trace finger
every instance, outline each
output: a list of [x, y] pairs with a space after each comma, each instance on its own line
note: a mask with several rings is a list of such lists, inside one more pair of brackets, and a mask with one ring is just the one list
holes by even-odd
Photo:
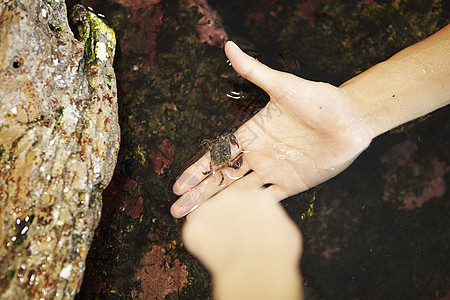
[[[253, 151], [258, 150], [265, 149], [268, 140], [267, 137], [267, 127], [272, 119], [284, 113], [281, 107], [276, 109], [276, 111], [269, 111], [267, 105], [248, 121], [243, 124], [233, 133], [237, 139], [238, 143], [238, 147], [231, 147], [232, 154], [231, 155], [232, 159], [242, 152], [247, 156], [252, 154]], [[209, 174], [203, 174], [211, 170], [210, 161], [210, 152], [208, 151], [197, 161], [186, 169], [175, 182], [173, 188], [173, 192], [178, 195], [182, 195], [205, 179]]]
[[[172, 206], [170, 210], [171, 214], [176, 218], [181, 218], [194, 210], [212, 196], [221, 190], [225, 188], [235, 181], [241, 179], [249, 170], [249, 166], [244, 158], [240, 168], [236, 170], [231, 168], [221, 168], [222, 173], [221, 175], [220, 170], [217, 170], [205, 179], [199, 184], [185, 192]], [[222, 179], [222, 175], [223, 173], [223, 181]]]
[[[173, 217], [179, 218], [183, 217], [190, 213], [196, 209], [211, 198], [213, 195], [227, 187], [227, 190], [232, 191], [247, 190], [253, 188], [260, 188], [263, 184], [260, 178], [252, 172], [238, 180], [234, 180], [231, 185], [228, 181], [226, 186], [222, 186], [218, 188], [214, 189], [213, 183], [217, 183], [219, 181], [210, 181], [205, 184], [205, 186], [202, 186], [203, 182], [199, 186], [194, 188], [182, 196], [179, 200], [172, 205], [171, 209], [171, 213]], [[176, 203], [179, 201], [181, 203]]]
[[285, 192], [283, 188], [282, 188], [277, 185], [273, 184], [267, 187], [264, 186], [269, 182], [265, 182], [262, 178], [257, 172], [253, 171], [253, 172], [247, 175], [243, 178], [233, 183], [230, 188], [237, 190], [248, 189], [250, 186], [255, 187], [263, 188], [265, 193], [269, 194], [271, 199], [274, 199], [275, 202], [278, 202], [290, 196]]
[[218, 171], [217, 173], [208, 177], [195, 187], [190, 189], [179, 198], [171, 207], [170, 211], [173, 217], [180, 218], [185, 216], [196, 209], [208, 199], [213, 195], [230, 184], [224, 174], [224, 186], [220, 186], [221, 176]]
[[[223, 186], [217, 186], [221, 179], [214, 176], [210, 176], [197, 186], [193, 188], [180, 197], [172, 206], [170, 210], [173, 217], [180, 218], [185, 216], [196, 209], [218, 192], [226, 188], [234, 190], [245, 190], [251, 188], [258, 188], [263, 187], [264, 183], [259, 176], [252, 172], [238, 180], [230, 177], [229, 174], [225, 175], [224, 184]], [[270, 194], [273, 190], [269, 190]]]
[[211, 179], [215, 177], [211, 176], [205, 179], [202, 183], [186, 192], [171, 206], [170, 211], [171, 215], [176, 218], [181, 218], [193, 211], [199, 206], [201, 202], [204, 202], [203, 197], [203, 187], [200, 185], [210, 183]]
[[210, 152], [208, 151], [199, 159], [194, 163], [187, 168], [183, 172], [176, 181], [173, 186], [173, 192], [177, 195], [181, 195], [198, 184], [205, 179], [206, 175], [204, 175], [204, 172], [208, 172], [210, 169]]
[[[203, 156], [190, 166], [186, 169], [183, 172], [176, 181], [173, 186], [173, 192], [177, 195], [181, 195], [185, 193], [190, 189], [194, 187], [204, 180], [208, 176], [210, 175], [209, 172], [211, 169], [211, 165], [210, 150], [203, 155]], [[231, 147], [231, 160], [235, 158], [242, 151], [242, 147]]]
[[234, 182], [230, 187], [230, 189], [237, 190], [244, 190], [249, 188], [250, 187], [254, 187], [258, 188], [264, 185], [263, 181], [255, 172], [251, 172], [245, 176], [241, 179]]
[[275, 83], [279, 80], [279, 76], [284, 73], [272, 69], [263, 64], [252, 57], [243, 52], [234, 42], [228, 41], [225, 46], [225, 52], [231, 63], [236, 72], [240, 74], [243, 77], [257, 85], [263, 89], [268, 93], [271, 94], [271, 91], [276, 90], [278, 84]]
[[265, 189], [266, 192], [270, 194], [272, 199], [277, 202], [281, 201], [284, 199], [285, 199], [290, 196], [284, 189], [277, 185], [271, 185]]

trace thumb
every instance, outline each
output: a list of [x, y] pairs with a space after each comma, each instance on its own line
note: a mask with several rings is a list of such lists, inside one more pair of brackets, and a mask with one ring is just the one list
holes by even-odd
[[225, 46], [225, 52], [233, 67], [238, 74], [257, 85], [267, 92], [270, 96], [272, 94], [271, 92], [276, 89], [277, 84], [276, 83], [280, 76], [283, 72], [276, 71], [268, 67], [252, 57], [243, 52], [234, 42], [228, 41]]

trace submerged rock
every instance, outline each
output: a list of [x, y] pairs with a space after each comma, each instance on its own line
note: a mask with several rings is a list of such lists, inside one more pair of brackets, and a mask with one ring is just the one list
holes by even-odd
[[115, 45], [115, 34], [96, 15], [80, 6], [76, 6], [71, 15], [76, 38], [68, 24], [66, 7], [63, 1], [10, 0], [0, 0], [0, 229], [0, 299], [57, 299], [74, 297], [79, 288], [85, 267], [85, 259], [102, 210], [101, 193], [111, 179], [115, 165], [119, 146], [119, 130], [117, 114], [117, 95], [114, 71], [112, 67]]

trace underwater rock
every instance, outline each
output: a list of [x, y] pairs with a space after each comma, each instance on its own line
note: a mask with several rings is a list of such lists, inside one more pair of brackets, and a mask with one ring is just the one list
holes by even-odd
[[385, 182], [384, 191], [382, 199], [385, 201], [398, 204], [398, 209], [402, 210], [405, 209], [410, 210], [421, 207], [427, 202], [434, 198], [442, 197], [445, 193], [446, 189], [445, 175], [450, 171], [450, 167], [446, 161], [442, 161], [436, 157], [428, 157], [420, 153], [420, 149], [418, 144], [409, 139], [394, 146], [390, 152], [380, 158], [380, 160], [386, 167], [386, 171], [383, 177]]
[[111, 179], [117, 158], [120, 131], [118, 123], [116, 82], [112, 66], [115, 48], [115, 34], [96, 15], [80, 6], [76, 6], [71, 15], [76, 38], [68, 24], [66, 7], [64, 1], [0, 0], [0, 216], [1, 220], [0, 241], [0, 299], [71, 299], [78, 292], [85, 267], [85, 259], [100, 217], [102, 204], [101, 193]]
[[180, 291], [188, 282], [187, 275], [188, 277], [187, 267], [177, 259], [172, 262], [171, 258], [165, 254], [165, 249], [159, 246], [153, 246], [151, 251], [147, 252], [143, 257], [135, 274], [136, 280], [140, 281], [140, 285], [141, 291], [133, 290], [132, 295], [133, 299], [164, 299], [166, 295], [174, 291]]
[[217, 15], [215, 11], [210, 8], [206, 0], [189, 0], [189, 7], [197, 7], [198, 11], [202, 16], [197, 25], [197, 29], [200, 41], [205, 42], [212, 46], [218, 46], [223, 47], [228, 38], [227, 34]]

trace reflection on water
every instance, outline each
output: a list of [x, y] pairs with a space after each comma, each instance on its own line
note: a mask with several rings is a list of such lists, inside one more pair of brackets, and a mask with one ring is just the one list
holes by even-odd
[[[74, 0], [67, 3], [83, 2], [104, 15], [119, 37], [115, 66], [118, 82], [122, 143], [115, 175], [104, 195], [103, 215], [89, 255], [83, 286], [78, 299], [106, 298], [207, 299], [211, 297], [210, 275], [184, 249], [179, 235], [183, 220], [174, 220], [168, 212], [176, 198], [171, 189], [174, 180], [190, 159], [201, 152], [200, 141], [232, 131], [262, 108], [269, 99], [265, 93], [236, 74], [228, 64], [221, 48], [199, 40], [198, 23], [203, 16], [195, 1], [188, 1]], [[442, 297], [449, 293], [450, 275], [449, 243], [450, 239], [449, 165], [449, 108], [433, 113], [427, 120], [377, 138], [368, 150], [344, 173], [317, 188], [284, 201], [284, 206], [303, 231], [305, 244], [302, 267], [309, 297], [320, 299], [429, 299]], [[223, 22], [229, 37], [244, 48], [258, 50], [258, 59], [277, 69], [289, 71], [307, 78], [339, 84], [377, 62], [430, 34], [449, 22], [449, 9], [443, 1], [341, 1], [337, 0], [279, 1], [260, 0], [238, 1], [209, 1]], [[401, 209], [404, 196], [428, 199], [420, 207]], [[427, 189], [443, 188], [443, 193], [426, 198]], [[398, 157], [396, 150], [412, 144], [415, 149], [401, 150], [411, 155]], [[205, 26], [201, 26], [202, 34], [214, 27]]]
[[[246, 80], [235, 72], [229, 60], [226, 60], [219, 70], [220, 70], [218, 92], [218, 96], [221, 101], [232, 103], [235, 108], [234, 114], [235, 118], [228, 128], [234, 126], [233, 130], [250, 118], [268, 103], [270, 97], [264, 91], [257, 86]], [[244, 52], [256, 59], [260, 59], [261, 55], [253, 50], [243, 49]]]

